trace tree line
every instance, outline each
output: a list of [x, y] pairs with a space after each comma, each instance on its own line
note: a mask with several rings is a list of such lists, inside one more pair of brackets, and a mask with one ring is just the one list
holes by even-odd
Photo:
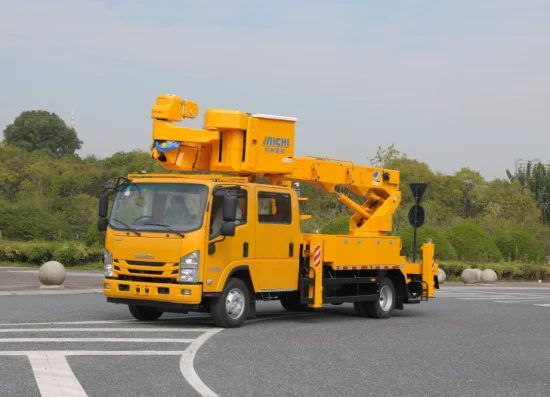
[[[143, 151], [120, 152], [101, 160], [95, 156], [80, 157], [76, 152], [82, 144], [75, 130], [67, 126], [56, 114], [39, 111], [24, 112], [4, 130], [4, 140], [0, 146], [0, 231], [3, 239], [23, 241], [39, 240], [50, 241], [85, 241], [97, 220], [98, 197], [106, 180], [113, 176], [122, 176], [143, 171], [150, 173], [166, 171]], [[413, 182], [425, 182], [429, 185], [422, 202], [426, 212], [425, 230], [433, 230], [432, 234], [444, 235], [464, 224], [472, 225], [494, 240], [505, 231], [527, 234], [539, 244], [545, 254], [550, 253], [550, 171], [540, 164], [529, 165], [525, 171], [515, 174], [507, 170], [507, 178], [488, 181], [478, 172], [469, 168], [463, 168], [451, 175], [432, 171], [427, 163], [411, 158], [400, 152], [393, 145], [387, 148], [379, 148], [375, 156], [367, 162], [374, 166], [400, 170], [402, 203], [394, 217], [393, 233], [405, 236], [410, 232], [407, 214], [414, 201], [408, 185]], [[311, 219], [302, 222], [303, 232], [339, 232], [347, 230], [347, 222], [350, 212], [330, 194], [322, 192], [308, 184], [300, 184], [301, 194], [309, 198], [303, 205], [303, 212], [313, 215]], [[96, 235], [91, 241], [102, 244]], [[358, 203], [362, 198], [352, 196]]]

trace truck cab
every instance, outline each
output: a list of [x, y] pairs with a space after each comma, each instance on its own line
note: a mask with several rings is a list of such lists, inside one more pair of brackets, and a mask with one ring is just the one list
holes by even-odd
[[[165, 311], [186, 312], [192, 310], [212, 312], [212, 302], [224, 299], [225, 304], [215, 321], [222, 325], [240, 320], [254, 310], [255, 295], [297, 290], [301, 236], [297, 192], [287, 187], [250, 183], [237, 178], [226, 180], [222, 178], [202, 179], [168, 174], [164, 175], [133, 175], [124, 183], [117, 187], [110, 215], [103, 224], [106, 231], [104, 292], [109, 302], [127, 304], [134, 317], [143, 320], [157, 319]], [[242, 289], [226, 290], [230, 279], [236, 279]]]

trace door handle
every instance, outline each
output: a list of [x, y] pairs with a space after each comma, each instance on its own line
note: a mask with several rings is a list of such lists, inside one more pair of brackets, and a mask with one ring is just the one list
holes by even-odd
[[248, 242], [244, 242], [243, 245], [243, 257], [248, 257], [249, 253], [249, 247]]
[[292, 241], [289, 245], [289, 257], [293, 257], [294, 255], [294, 244]]

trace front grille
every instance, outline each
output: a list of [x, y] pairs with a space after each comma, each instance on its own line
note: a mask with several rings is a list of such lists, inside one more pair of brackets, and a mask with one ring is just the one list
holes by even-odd
[[137, 276], [119, 275], [118, 280], [125, 281], [141, 282], [154, 283], [173, 284], [177, 284], [177, 279], [158, 278], [152, 277], [143, 277]]
[[115, 271], [119, 278], [130, 281], [170, 282], [176, 281], [178, 276], [179, 263], [150, 262], [144, 261], [120, 260], [114, 260]]
[[127, 260], [126, 263], [130, 265], [137, 266], [149, 266], [160, 267], [166, 265], [166, 263], [162, 262], [155, 262], [137, 261], [133, 261]]

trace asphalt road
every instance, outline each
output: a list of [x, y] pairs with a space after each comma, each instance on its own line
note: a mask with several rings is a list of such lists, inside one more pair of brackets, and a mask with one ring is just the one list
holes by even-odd
[[27, 397], [45, 395], [62, 387], [71, 391], [67, 396], [216, 396], [494, 396], [548, 396], [550, 388], [550, 287], [509, 288], [489, 287], [444, 287], [438, 293], [439, 297], [419, 305], [409, 305], [386, 321], [356, 318], [350, 305], [330, 306], [318, 313], [288, 315], [277, 302], [259, 302], [259, 318], [238, 329], [222, 330], [214, 327], [208, 315], [186, 316], [166, 315], [155, 323], [139, 323], [131, 319], [126, 307], [107, 304], [101, 294], [25, 295], [0, 296], [0, 395]]

